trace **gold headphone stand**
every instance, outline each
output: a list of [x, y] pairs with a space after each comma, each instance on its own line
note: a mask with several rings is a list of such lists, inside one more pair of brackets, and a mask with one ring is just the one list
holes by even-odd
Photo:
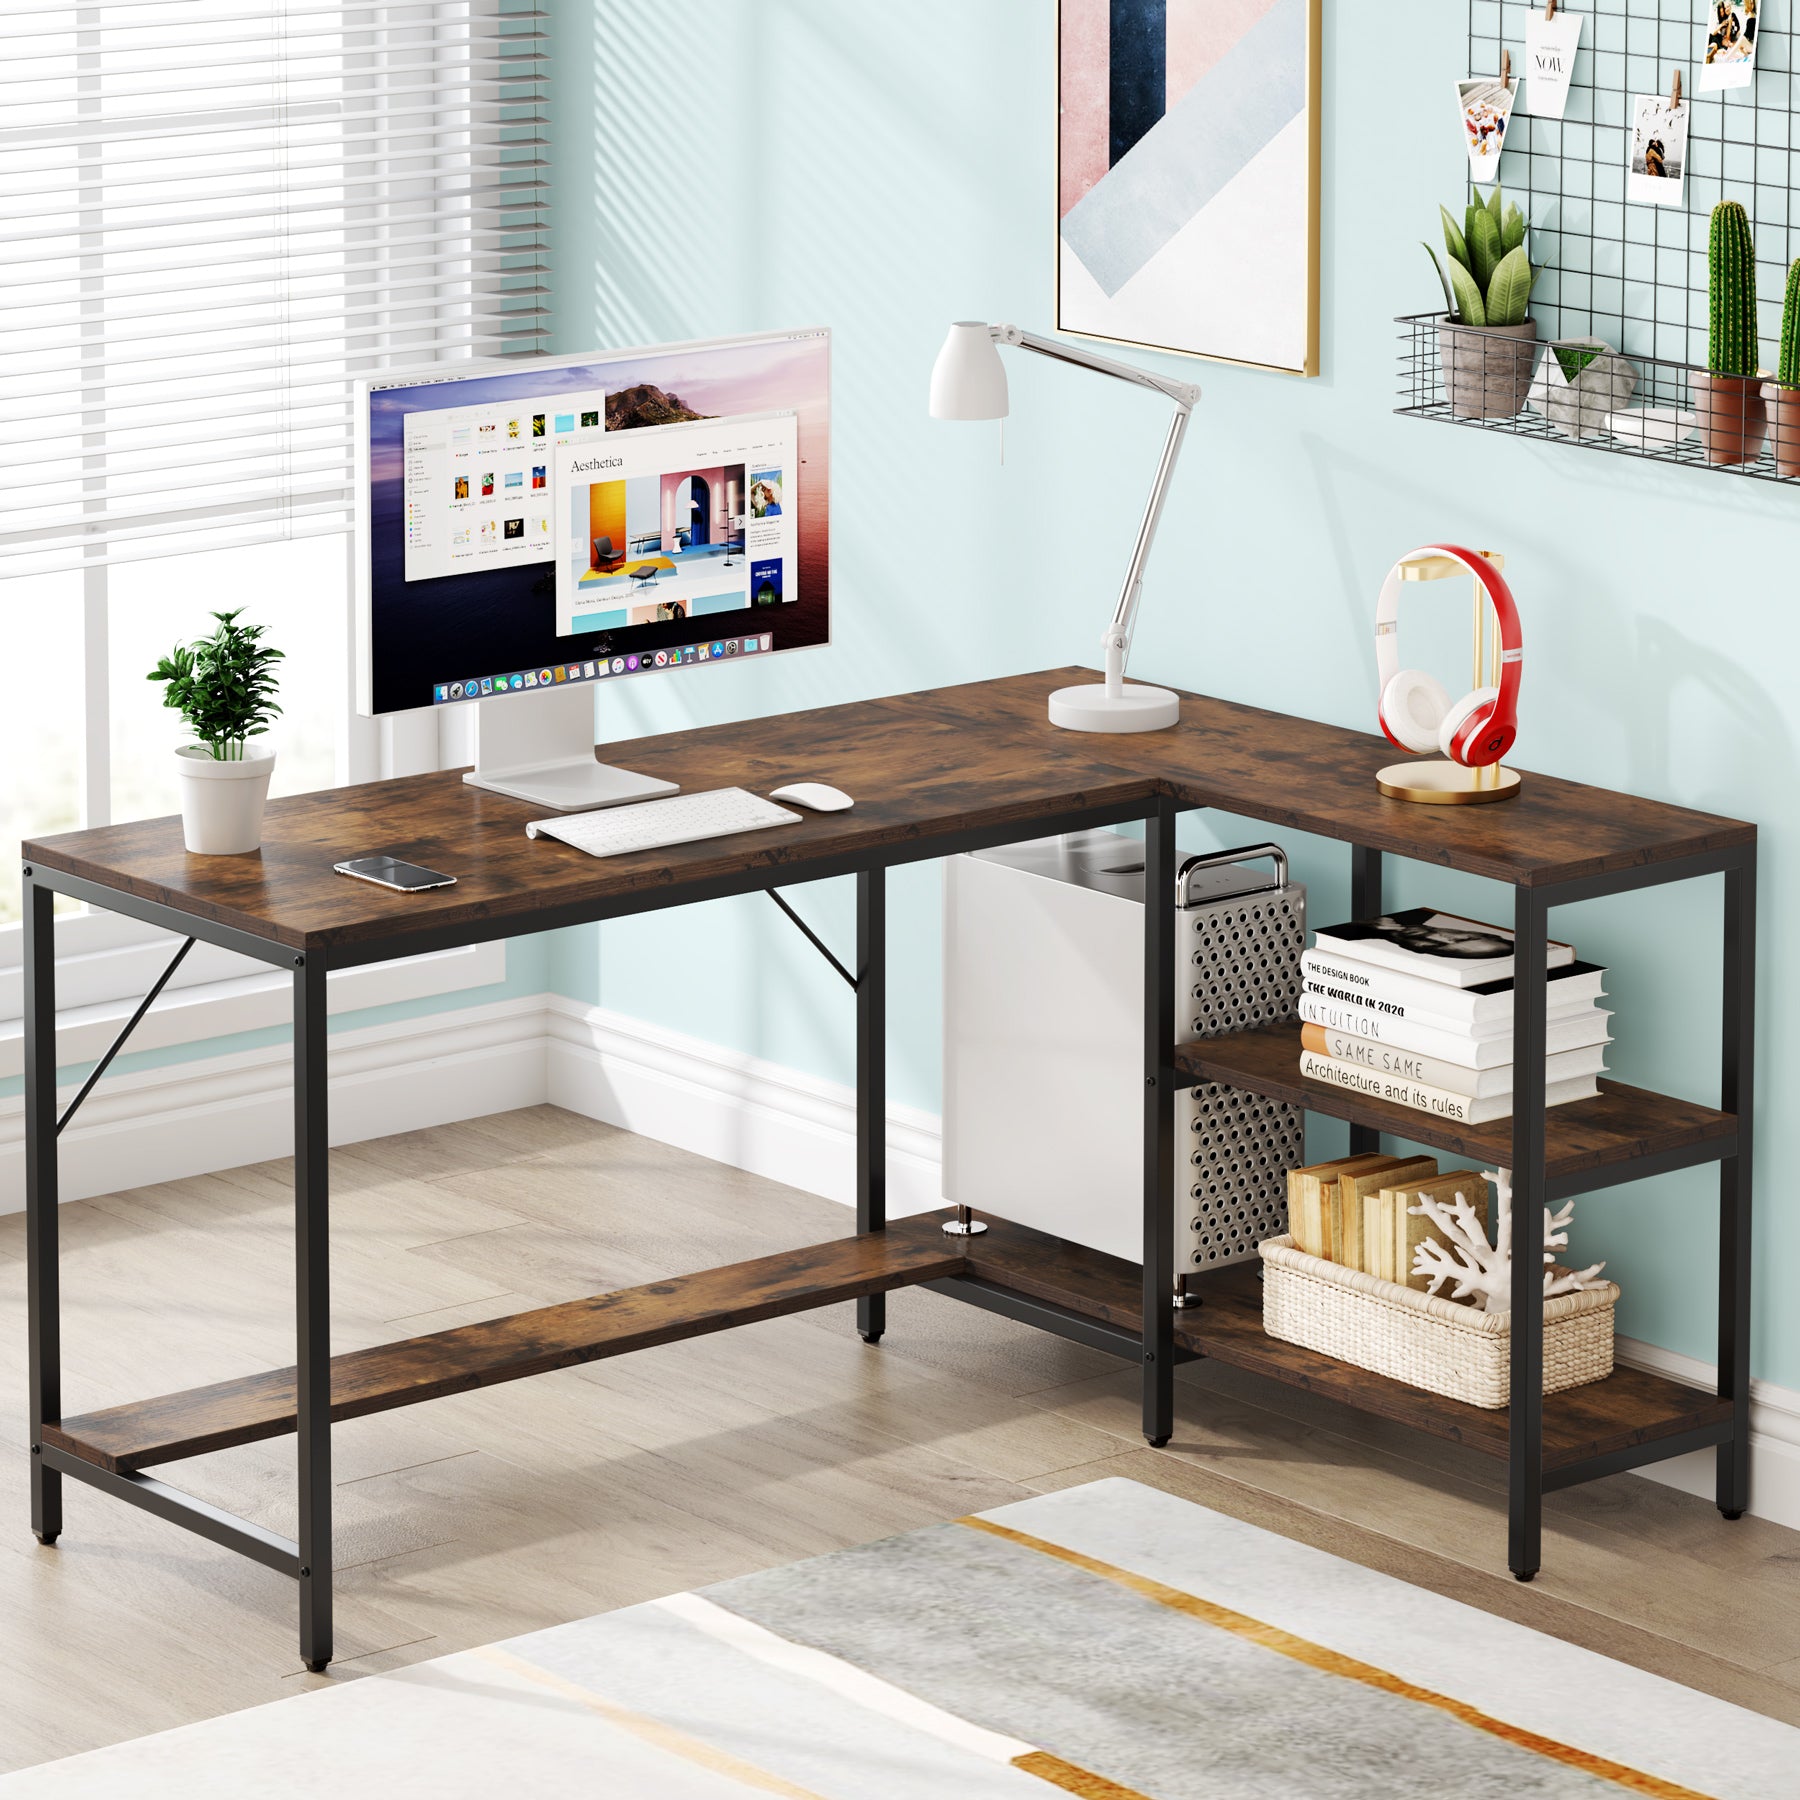
[[[1474, 769], [1444, 758], [1434, 759], [1388, 765], [1377, 772], [1377, 789], [1386, 797], [1414, 803], [1444, 805], [1489, 803], [1515, 797], [1521, 788], [1520, 773], [1497, 764]], [[1479, 579], [1474, 579], [1472, 688], [1499, 687], [1501, 650], [1497, 619], [1490, 643], [1485, 592]], [[1468, 573], [1462, 564], [1449, 556], [1427, 556], [1404, 562], [1399, 573], [1402, 581], [1433, 581]], [[1504, 569], [1504, 554], [1485, 550], [1476, 553], [1498, 570]]]

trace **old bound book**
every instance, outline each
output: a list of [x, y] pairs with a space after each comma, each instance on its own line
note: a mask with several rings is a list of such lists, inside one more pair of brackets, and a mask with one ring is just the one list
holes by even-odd
[[1438, 1163], [1434, 1157], [1397, 1160], [1369, 1171], [1339, 1174], [1330, 1203], [1335, 1253], [1333, 1259], [1345, 1266], [1373, 1273], [1368, 1267], [1368, 1246], [1364, 1229], [1366, 1199], [1374, 1193], [1410, 1180], [1424, 1180], [1438, 1175]]
[[1289, 1229], [1297, 1249], [1327, 1260], [1332, 1260], [1331, 1195], [1340, 1172], [1363, 1173], [1377, 1167], [1391, 1166], [1401, 1160], [1381, 1153], [1365, 1153], [1288, 1171]]

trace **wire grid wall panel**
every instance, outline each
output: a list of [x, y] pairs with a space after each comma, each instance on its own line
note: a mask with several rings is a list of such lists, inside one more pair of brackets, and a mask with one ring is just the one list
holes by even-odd
[[[1722, 93], [1700, 93], [1708, 0], [1572, 0], [1583, 26], [1562, 121], [1514, 111], [1499, 178], [1529, 219], [1531, 258], [1541, 271], [1531, 302], [1542, 339], [1594, 336], [1634, 357], [1704, 368], [1707, 354], [1707, 251], [1711, 210], [1721, 200], [1739, 200], [1750, 217], [1756, 241], [1761, 339], [1778, 344], [1786, 270], [1800, 247], [1790, 190], [1800, 172], [1795, 106], [1800, 102], [1787, 9], [1761, 21], [1753, 85]], [[1684, 202], [1678, 207], [1627, 202], [1626, 179], [1633, 96], [1668, 93], [1679, 68], [1689, 117]], [[1499, 75], [1503, 49], [1511, 49], [1515, 77], [1525, 68], [1526, 21], [1543, 0], [1470, 0], [1469, 74]], [[1676, 404], [1679, 398], [1662, 372], [1649, 370], [1637, 404]], [[1530, 107], [1530, 82], [1525, 81], [1521, 104]]]

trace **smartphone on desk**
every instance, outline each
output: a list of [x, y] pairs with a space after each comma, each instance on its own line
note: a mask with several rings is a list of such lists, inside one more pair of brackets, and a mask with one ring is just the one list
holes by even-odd
[[373, 856], [334, 864], [336, 872], [375, 883], [401, 892], [413, 892], [455, 885], [455, 877], [389, 856]]

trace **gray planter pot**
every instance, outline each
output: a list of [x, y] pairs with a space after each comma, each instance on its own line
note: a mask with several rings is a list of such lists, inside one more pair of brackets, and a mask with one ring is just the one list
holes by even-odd
[[1530, 389], [1536, 355], [1536, 320], [1505, 327], [1469, 327], [1446, 315], [1438, 324], [1439, 354], [1445, 392], [1456, 418], [1509, 418], [1524, 409]]

